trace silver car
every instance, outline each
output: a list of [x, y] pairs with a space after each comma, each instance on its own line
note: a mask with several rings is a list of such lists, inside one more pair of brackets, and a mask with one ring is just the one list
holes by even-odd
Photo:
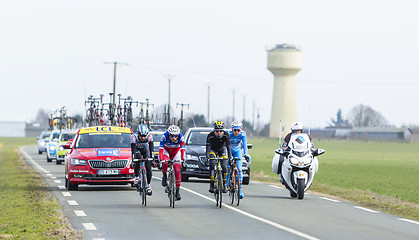
[[43, 131], [39, 137], [37, 137], [38, 147], [38, 153], [41, 154], [46, 151], [47, 144], [46, 139], [49, 139], [51, 132], [49, 131]]

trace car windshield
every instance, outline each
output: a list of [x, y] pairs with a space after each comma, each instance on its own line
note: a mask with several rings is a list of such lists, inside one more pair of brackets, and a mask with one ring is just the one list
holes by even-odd
[[189, 135], [188, 139], [186, 144], [191, 145], [206, 145], [207, 135], [208, 137], [209, 132], [207, 131], [204, 132], [192, 131]]
[[61, 134], [60, 142], [61, 141], [67, 141], [71, 139], [74, 139], [75, 133], [65, 133]]
[[50, 132], [46, 132], [42, 134], [41, 139], [45, 139], [49, 137], [51, 134]]
[[91, 133], [87, 134], [82, 134], [77, 138], [77, 142], [75, 144], [75, 148], [130, 148], [131, 144], [131, 134], [127, 133], [102, 134], [94, 134]]
[[153, 141], [155, 143], [160, 143], [161, 139], [163, 135], [163, 133], [152, 133]]
[[55, 132], [57, 133], [53, 133], [51, 137], [52, 140], [57, 139], [59, 138], [60, 134], [59, 132]]

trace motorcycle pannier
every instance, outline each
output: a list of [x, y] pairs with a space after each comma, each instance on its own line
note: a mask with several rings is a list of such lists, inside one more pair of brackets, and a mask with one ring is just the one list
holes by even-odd
[[274, 173], [279, 174], [279, 164], [280, 156], [279, 154], [275, 154], [274, 158], [273, 156], [272, 165], [272, 169]]

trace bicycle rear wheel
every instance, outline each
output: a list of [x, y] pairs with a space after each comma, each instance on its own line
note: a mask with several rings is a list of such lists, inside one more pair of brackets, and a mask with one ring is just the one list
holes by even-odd
[[240, 202], [240, 195], [241, 183], [240, 183], [238, 170], [237, 169], [233, 172], [235, 172], [235, 185], [236, 183], [235, 187], [236, 201], [237, 206], [239, 206]]
[[142, 203], [145, 207], [146, 205], [147, 188], [147, 186], [146, 173], [144, 168], [142, 168], [141, 171], [141, 183], [142, 199]]

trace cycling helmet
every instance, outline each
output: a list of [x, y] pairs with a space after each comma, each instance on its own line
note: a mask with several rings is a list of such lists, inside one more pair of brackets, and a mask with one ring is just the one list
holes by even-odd
[[170, 133], [168, 134], [175, 135], [179, 135], [180, 133], [180, 129], [179, 127], [175, 125], [171, 125], [171, 127], [170, 125], [167, 131]]
[[217, 121], [213, 123], [214, 130], [220, 130], [224, 129], [224, 125], [223, 121], [219, 120], [217, 120]]
[[144, 124], [142, 124], [138, 126], [138, 131], [139, 135], [146, 136], [144, 135], [148, 135], [149, 131], [147, 126]]
[[291, 127], [291, 130], [294, 131], [300, 130], [303, 131], [303, 127], [302, 123], [298, 122], [294, 122]]
[[234, 129], [241, 129], [243, 125], [241, 121], [236, 120], [231, 123], [231, 128]]

